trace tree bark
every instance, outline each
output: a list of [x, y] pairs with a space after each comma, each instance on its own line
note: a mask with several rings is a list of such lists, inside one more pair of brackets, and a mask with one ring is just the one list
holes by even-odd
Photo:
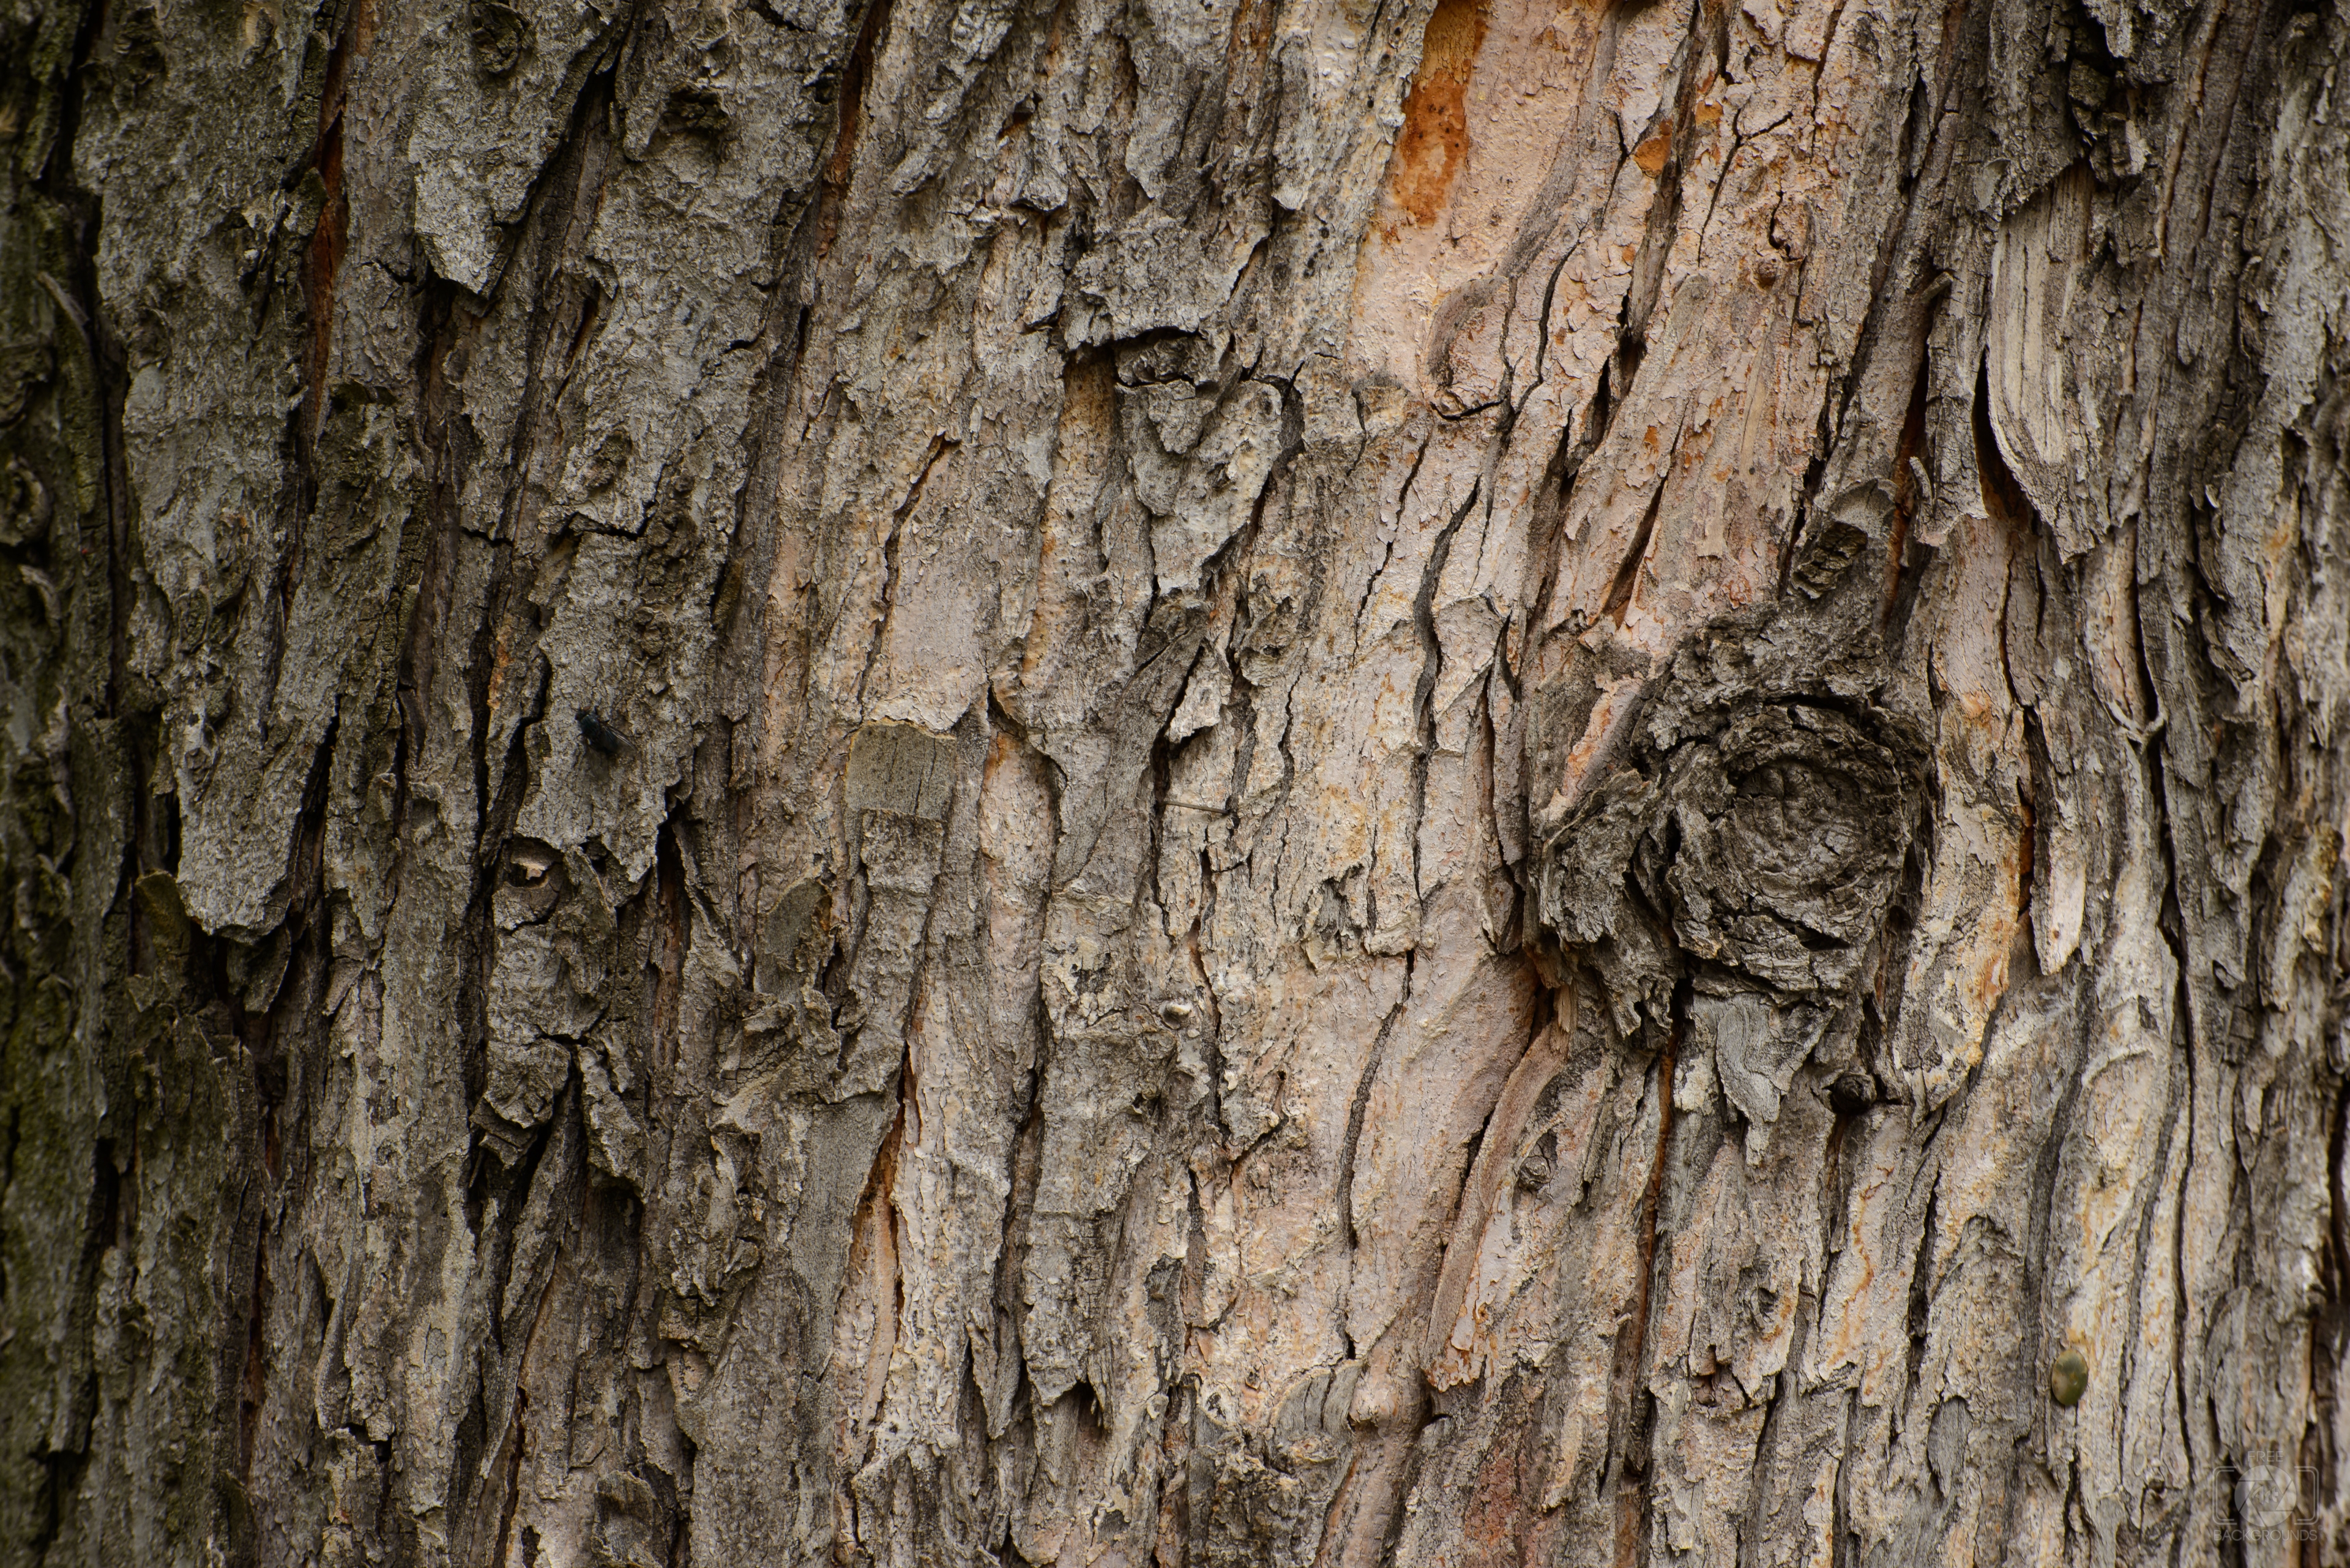
[[0, 15], [0, 1563], [1491, 1565], [2350, 1563], [2350, 1214], [2343, 1180], [2350, 997], [2350, 259], [2343, 0], [675, 0], [19, 2]]

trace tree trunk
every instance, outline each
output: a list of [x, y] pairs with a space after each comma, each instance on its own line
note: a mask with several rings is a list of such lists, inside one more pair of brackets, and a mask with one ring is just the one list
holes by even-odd
[[675, 0], [14, 3], [0, 74], [0, 867], [14, 913], [0, 946], [0, 1563], [1491, 1565], [2350, 1563], [2350, 1205], [2342, 1177], [2350, 1044], [2350, 143], [2341, 128], [2345, 0]]

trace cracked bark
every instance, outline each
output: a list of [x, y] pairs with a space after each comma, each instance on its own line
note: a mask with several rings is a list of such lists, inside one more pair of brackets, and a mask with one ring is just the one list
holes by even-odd
[[[2349, 819], [2349, 165], [2334, 97], [2350, 9], [2244, 0], [1765, 0], [882, 4], [120, 4], [0, 15], [0, 1560], [9, 1563], [1481, 1563], [2344, 1562]], [[2089, 1367], [2077, 1405], [2050, 1395], [2065, 1353]]]

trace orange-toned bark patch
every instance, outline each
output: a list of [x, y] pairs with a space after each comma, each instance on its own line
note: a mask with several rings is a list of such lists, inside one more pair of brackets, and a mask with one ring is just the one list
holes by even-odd
[[1419, 67], [1404, 104], [1404, 123], [1395, 145], [1389, 182], [1397, 205], [1416, 223], [1426, 224], [1435, 220], [1467, 155], [1470, 143], [1463, 100], [1486, 26], [1482, 0], [1440, 0], [1428, 23]]

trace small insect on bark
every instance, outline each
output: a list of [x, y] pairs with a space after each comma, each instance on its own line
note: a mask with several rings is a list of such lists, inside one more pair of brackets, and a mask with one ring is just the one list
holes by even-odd
[[2056, 1356], [2052, 1364], [2049, 1376], [2049, 1386], [2052, 1398], [2059, 1407], [2071, 1407], [2078, 1404], [2085, 1392], [2089, 1379], [2090, 1369], [2085, 1356], [2076, 1348], [2070, 1348]]
[[605, 757], [616, 756], [628, 747], [629, 742], [621, 733], [590, 709], [578, 708], [575, 714], [582, 737], [588, 745]]

